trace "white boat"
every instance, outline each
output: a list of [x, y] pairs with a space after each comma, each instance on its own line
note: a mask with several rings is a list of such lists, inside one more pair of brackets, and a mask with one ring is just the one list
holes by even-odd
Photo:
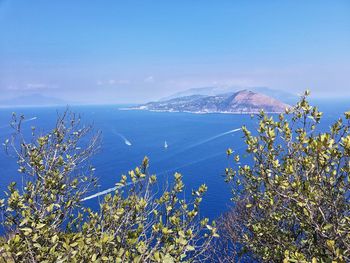
[[166, 150], [168, 147], [168, 145], [166, 141], [165, 140], [164, 147]]

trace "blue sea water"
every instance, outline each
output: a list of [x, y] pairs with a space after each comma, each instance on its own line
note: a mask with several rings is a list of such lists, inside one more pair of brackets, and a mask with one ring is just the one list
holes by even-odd
[[[224, 170], [229, 164], [225, 153], [228, 147], [233, 148], [237, 153], [244, 154], [245, 149], [242, 131], [227, 133], [244, 125], [252, 129], [256, 126], [256, 121], [248, 115], [174, 113], [118, 110], [118, 106], [74, 106], [71, 110], [81, 114], [84, 123], [93, 123], [95, 130], [100, 130], [102, 134], [101, 150], [92, 158], [92, 163], [96, 169], [96, 175], [99, 179], [99, 186], [96, 192], [111, 188], [119, 179], [121, 175], [126, 173], [140, 164], [144, 156], [148, 156], [150, 160], [150, 172], [156, 174], [160, 182], [160, 186], [164, 185], [167, 179], [171, 179], [174, 172], [182, 173], [186, 187], [185, 192], [189, 197], [192, 190], [204, 183], [208, 186], [208, 191], [204, 198], [202, 205], [201, 215], [212, 219], [216, 218], [230, 207], [230, 186], [225, 183], [223, 178]], [[0, 109], [0, 141], [4, 142], [10, 135], [11, 131], [8, 125], [13, 111], [24, 114], [27, 119], [36, 118], [23, 124], [24, 129], [29, 131], [31, 126], [35, 126], [44, 132], [53, 128], [58, 112], [63, 112], [65, 108], [28, 108]], [[17, 173], [16, 159], [6, 155], [2, 149], [0, 155], [0, 199], [4, 196], [3, 192], [11, 181], [21, 182], [21, 178]], [[325, 113], [321, 127], [324, 130], [345, 111], [350, 109], [349, 101], [326, 102], [316, 102]], [[86, 204], [96, 209], [98, 200], [88, 200]], [[168, 148], [163, 147], [166, 140]]]

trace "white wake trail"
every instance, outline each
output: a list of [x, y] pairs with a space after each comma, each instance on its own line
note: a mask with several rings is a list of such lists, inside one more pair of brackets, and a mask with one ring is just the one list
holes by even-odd
[[132, 144], [125, 136], [113, 130], [113, 133], [120, 137], [124, 142], [126, 145], [131, 146]]
[[33, 117], [29, 119], [22, 121], [25, 122], [32, 121], [37, 119], [37, 117]]
[[[178, 166], [174, 168], [168, 169], [168, 170], [157, 173], [155, 174], [160, 175], [172, 172], [176, 172], [180, 169], [208, 160], [219, 156], [226, 156], [225, 152], [221, 151], [217, 153], [191, 162], [186, 163], [180, 166]], [[240, 150], [245, 148], [247, 146], [240, 146], [242, 147], [234, 148], [234, 152], [236, 152]]]
[[214, 140], [223, 136], [240, 131], [241, 129], [242, 131], [242, 128], [239, 128], [235, 129], [225, 132], [219, 134], [206, 139], [199, 142], [191, 145], [187, 147], [186, 147], [182, 150], [187, 150], [191, 148], [196, 147], [198, 146]]
[[131, 183], [128, 183], [124, 185], [120, 186], [116, 186], [105, 190], [94, 194], [86, 197], [80, 200], [80, 201], [84, 201], [92, 199], [97, 197], [103, 195], [107, 194], [116, 190], [130, 185], [134, 183], [133, 182], [129, 182]]
[[183, 165], [175, 167], [176, 168], [171, 168], [167, 170], [157, 173], [156, 174], [156, 175], [160, 175], [172, 172], [177, 172], [178, 170], [192, 165], [195, 164], [208, 160], [212, 158], [214, 158], [221, 155], [223, 155], [226, 153], [219, 151], [221, 152], [216, 153], [216, 154], [205, 157], [191, 162], [189, 162]]
[[[38, 119], [38, 117], [31, 117], [33, 118], [25, 119], [21, 122], [23, 123], [31, 121]], [[0, 126], [0, 129], [8, 128], [12, 126], [9, 124], [6, 125]]]

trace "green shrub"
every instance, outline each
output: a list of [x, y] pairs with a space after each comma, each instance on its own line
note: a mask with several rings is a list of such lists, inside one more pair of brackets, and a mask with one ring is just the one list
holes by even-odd
[[[350, 180], [349, 176], [350, 166], [350, 112], [345, 113], [345, 119], [340, 119], [331, 126], [328, 132], [318, 132], [318, 127], [323, 114], [315, 107], [310, 106], [306, 98], [309, 92], [306, 92], [297, 105], [293, 108], [286, 110], [286, 114], [280, 114], [277, 120], [262, 112], [257, 117], [259, 121], [259, 126], [256, 133], [251, 133], [247, 128], [243, 127], [244, 136], [247, 149], [252, 165], [241, 165], [239, 155], [233, 157], [233, 166], [226, 169], [226, 180], [232, 183], [232, 188], [234, 205], [231, 211], [225, 215], [221, 221], [222, 232], [233, 244], [240, 244], [236, 256], [250, 255], [261, 261], [284, 262], [350, 262], [350, 256]], [[233, 151], [229, 149], [228, 156], [234, 156]]]

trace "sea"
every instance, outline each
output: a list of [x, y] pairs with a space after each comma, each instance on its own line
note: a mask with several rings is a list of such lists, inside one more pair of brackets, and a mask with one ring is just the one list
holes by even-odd
[[[88, 194], [92, 195], [113, 187], [119, 181], [120, 176], [140, 165], [146, 155], [150, 160], [150, 173], [158, 175], [158, 191], [167, 188], [167, 182], [171, 184], [175, 172], [182, 173], [185, 185], [185, 199], [191, 198], [191, 192], [202, 184], [207, 184], [208, 190], [202, 201], [200, 216], [215, 220], [232, 206], [231, 199], [231, 186], [224, 181], [224, 172], [226, 167], [233, 165], [226, 155], [226, 151], [229, 147], [242, 156], [246, 155], [243, 135], [240, 128], [244, 125], [253, 131], [257, 126], [257, 121], [248, 114], [204, 114], [155, 112], [131, 110], [120, 110], [124, 105], [97, 105], [95, 106], [71, 106], [70, 110], [80, 115], [83, 123], [87, 125], [92, 124], [96, 132], [101, 131], [102, 137], [100, 149], [91, 160], [91, 164], [95, 167], [95, 175], [98, 179], [98, 187]], [[3, 143], [12, 133], [9, 123], [13, 112], [18, 115], [23, 114], [26, 120], [23, 124], [23, 129], [28, 135], [34, 125], [39, 133], [45, 133], [53, 128], [58, 115], [64, 112], [65, 107], [19, 107], [0, 109], [0, 142]], [[22, 179], [17, 171], [18, 167], [14, 156], [7, 154], [4, 149], [0, 149], [0, 199], [5, 197], [5, 192], [9, 183], [14, 181], [21, 185]], [[350, 100], [322, 100], [312, 101], [325, 113], [320, 126], [320, 131], [327, 131], [332, 122], [338, 119], [346, 111], [350, 110]], [[97, 209], [102, 196], [85, 201], [85, 205]], [[241, 160], [242, 165], [249, 162], [248, 157]]]

